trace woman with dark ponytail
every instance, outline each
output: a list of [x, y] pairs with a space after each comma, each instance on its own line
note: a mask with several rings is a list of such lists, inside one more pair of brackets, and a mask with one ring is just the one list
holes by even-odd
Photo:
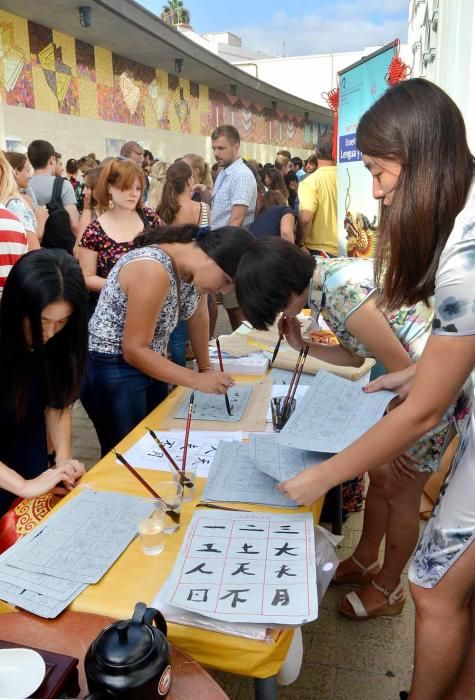
[[[166, 179], [161, 200], [157, 210], [162, 212], [161, 218], [166, 224], [183, 225], [196, 225], [203, 228], [209, 227], [210, 209], [208, 204], [192, 200], [192, 191], [194, 184], [194, 178], [191, 165], [184, 161], [178, 160], [166, 170]], [[172, 360], [178, 365], [186, 366], [186, 353], [185, 349], [187, 336], [185, 320], [180, 320], [171, 336], [169, 348]]]
[[157, 213], [166, 224], [174, 224], [178, 225], [189, 224], [204, 227], [208, 226], [210, 215], [209, 205], [202, 202], [192, 201], [192, 192], [194, 184], [193, 172], [189, 164], [183, 160], [179, 160], [170, 166], [166, 173], [166, 180], [162, 194], [161, 200], [157, 208]]
[[[82, 396], [83, 403], [96, 429], [103, 455], [118, 442], [166, 396], [168, 384], [181, 385], [209, 393], [225, 393], [233, 383], [231, 375], [211, 370], [208, 349], [209, 319], [205, 294], [225, 291], [231, 286], [241, 256], [254, 245], [254, 238], [246, 230], [235, 227], [224, 227], [204, 232], [196, 226], [168, 226], [148, 231], [137, 239], [138, 247], [121, 258], [110, 273], [89, 326], [89, 359]], [[187, 320], [188, 331], [200, 373], [177, 365], [167, 359], [166, 350], [169, 338], [180, 318]]]

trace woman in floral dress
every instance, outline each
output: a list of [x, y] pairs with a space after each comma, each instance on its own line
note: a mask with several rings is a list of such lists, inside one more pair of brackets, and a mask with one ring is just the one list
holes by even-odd
[[142, 207], [142, 203], [145, 181], [142, 169], [131, 161], [113, 159], [102, 167], [100, 176], [94, 189], [94, 197], [98, 204], [105, 211], [89, 224], [82, 235], [79, 244], [79, 262], [85, 278], [87, 288], [89, 292], [90, 314], [94, 311], [100, 293], [111, 270], [120, 257], [136, 247], [136, 238], [146, 230], [164, 224], [153, 210]]
[[[357, 143], [373, 179], [373, 195], [382, 201], [376, 274], [383, 287], [383, 301], [392, 309], [403, 303], [429, 299], [435, 290], [435, 313], [432, 332], [419, 362], [404, 371], [377, 379], [369, 389], [393, 388], [403, 402], [345, 451], [281, 484], [280, 489], [298, 503], [311, 503], [336, 484], [398, 455], [438, 422], [475, 367], [475, 208], [474, 159], [468, 148], [462, 115], [453, 101], [440, 88], [423, 79], [411, 79], [389, 89], [363, 116], [357, 130]], [[472, 700], [475, 696], [475, 424], [473, 407], [458, 426], [462, 441], [408, 573], [416, 606], [416, 644], [414, 674], [409, 700]], [[389, 601], [394, 592], [384, 591]]]
[[[273, 319], [277, 311], [284, 311], [280, 326], [290, 345], [297, 350], [308, 342], [310, 355], [335, 365], [360, 366], [365, 357], [374, 357], [390, 372], [406, 369], [420, 357], [430, 334], [433, 315], [433, 306], [420, 302], [391, 311], [380, 305], [380, 295], [375, 287], [373, 260], [361, 258], [318, 259], [316, 263], [295, 246], [276, 240], [258, 243], [239, 268], [237, 279], [237, 294], [247, 319], [256, 327], [263, 327], [263, 313], [273, 305]], [[419, 439], [406, 453], [372, 471], [366, 502], [362, 536], [352, 556], [341, 563], [334, 578], [336, 584], [356, 583], [363, 587], [357, 592], [350, 593], [342, 599], [339, 609], [343, 615], [358, 620], [401, 612], [405, 601], [402, 589], [401, 574], [415, 547], [419, 536], [419, 508], [421, 493], [432, 472], [437, 471], [454, 412], [455, 404], [434, 429]], [[303, 339], [296, 316], [305, 304], [322, 316], [341, 344], [329, 346]], [[363, 477], [343, 482], [356, 492]], [[470, 403], [469, 388], [461, 394], [458, 405]], [[385, 537], [384, 564], [379, 566], [379, 548]], [[389, 602], [379, 588], [393, 592], [393, 602]], [[279, 283], [279, 294], [271, 293]]]

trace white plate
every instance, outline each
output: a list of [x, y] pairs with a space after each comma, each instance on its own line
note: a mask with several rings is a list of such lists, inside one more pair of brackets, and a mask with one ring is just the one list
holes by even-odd
[[44, 660], [39, 653], [30, 649], [18, 648], [14, 649], [0, 649], [0, 698], [28, 698], [41, 684], [45, 676], [46, 668]]

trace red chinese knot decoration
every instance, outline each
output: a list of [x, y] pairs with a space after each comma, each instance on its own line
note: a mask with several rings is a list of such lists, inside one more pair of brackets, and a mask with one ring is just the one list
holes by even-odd
[[393, 43], [394, 50], [394, 54], [389, 66], [387, 74], [385, 76], [385, 81], [391, 86], [396, 84], [407, 78], [411, 74], [412, 70], [399, 56], [400, 46], [400, 40], [396, 39]]
[[332, 150], [332, 157], [336, 162], [337, 154], [338, 121], [339, 95], [339, 88], [334, 88], [327, 93], [322, 93], [322, 97], [327, 102], [328, 106], [334, 113], [333, 137]]

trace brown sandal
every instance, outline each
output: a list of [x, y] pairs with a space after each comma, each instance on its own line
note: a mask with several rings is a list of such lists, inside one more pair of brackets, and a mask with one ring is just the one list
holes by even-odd
[[[352, 592], [343, 597], [338, 607], [339, 613], [350, 619], [357, 621], [362, 621], [382, 616], [393, 616], [401, 613], [405, 603], [405, 597], [403, 591], [402, 583], [399, 583], [397, 587], [391, 592], [380, 586], [373, 580], [370, 583], [374, 588], [385, 596], [388, 600], [387, 604], [381, 606], [370, 612], [366, 610], [359, 596], [356, 592]], [[343, 607], [343, 601], [347, 601], [353, 609], [352, 613]]]
[[[338, 575], [338, 567], [331, 583], [334, 585], [355, 584], [363, 586], [370, 582], [374, 576], [378, 574], [380, 570], [378, 560], [367, 566], [365, 566], [352, 555], [351, 554], [350, 560], [361, 570], [358, 572], [353, 572], [339, 576]], [[377, 570], [373, 570], [377, 567]]]

